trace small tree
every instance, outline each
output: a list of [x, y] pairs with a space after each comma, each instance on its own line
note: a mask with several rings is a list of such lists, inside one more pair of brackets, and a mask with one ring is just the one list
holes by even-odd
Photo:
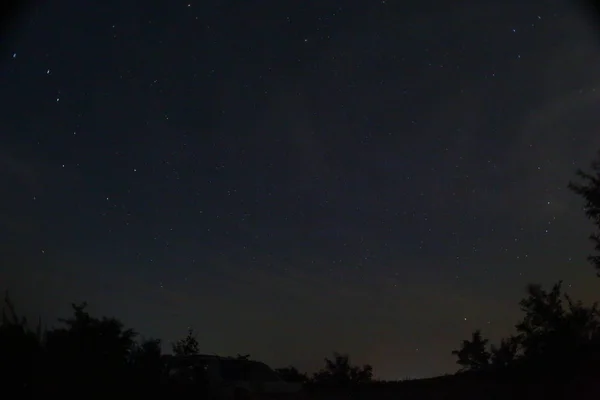
[[184, 356], [197, 355], [199, 351], [199, 344], [197, 340], [196, 336], [192, 328], [189, 328], [186, 336], [182, 339], [180, 339], [173, 344], [172, 347], [173, 353], [177, 356]]
[[200, 388], [206, 389], [206, 371], [194, 361], [194, 356], [199, 354], [199, 344], [193, 329], [189, 328], [186, 336], [176, 342], [172, 346], [173, 352], [177, 360], [175, 361], [176, 367], [175, 373], [171, 376], [171, 380], [178, 385]]
[[475, 370], [481, 370], [487, 368], [490, 362], [490, 354], [487, 350], [488, 339], [483, 339], [482, 335], [480, 330], [476, 330], [472, 334], [471, 340], [463, 340], [460, 349], [452, 351], [452, 354], [457, 356], [457, 363], [462, 367], [460, 371]]
[[527, 290], [527, 296], [519, 302], [521, 310], [525, 313], [523, 319], [517, 323], [516, 327], [523, 350], [525, 358], [532, 358], [541, 356], [552, 343], [551, 337], [555, 336], [556, 329], [560, 325], [565, 313], [562, 304], [562, 291], [561, 293], [562, 282], [558, 281], [549, 292], [543, 289], [541, 285], [533, 284], [528, 285]]

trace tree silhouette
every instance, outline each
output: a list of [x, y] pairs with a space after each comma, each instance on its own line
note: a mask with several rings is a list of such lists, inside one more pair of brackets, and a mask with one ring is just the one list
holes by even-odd
[[591, 163], [591, 172], [586, 172], [580, 169], [575, 172], [582, 182], [580, 183], [570, 182], [568, 186], [572, 191], [584, 199], [585, 203], [584, 208], [585, 215], [592, 221], [596, 229], [589, 237], [594, 244], [595, 254], [590, 255], [588, 259], [595, 268], [598, 276], [600, 276], [600, 153], [599, 151], [598, 158]]
[[[159, 394], [167, 397], [194, 396], [204, 398], [210, 394], [205, 367], [201, 358], [197, 358], [199, 345], [193, 330], [189, 330], [186, 336], [172, 345], [175, 355], [161, 355], [161, 340], [155, 339], [136, 341], [137, 333], [130, 329], [126, 329], [120, 321], [114, 318], [92, 316], [88, 311], [86, 303], [72, 305], [73, 313], [69, 318], [59, 319], [59, 326], [42, 333], [41, 322], [35, 330], [29, 329], [26, 319], [18, 316], [12, 303], [7, 295], [2, 311], [2, 319], [0, 325], [0, 371], [6, 391], [28, 398], [37, 395], [92, 397], [137, 394], [142, 398]], [[372, 370], [370, 366], [356, 367], [349, 364], [348, 356], [337, 356], [333, 361], [327, 360], [327, 381], [345, 384], [366, 382], [372, 379]], [[283, 379], [294, 382], [306, 382], [306, 375], [291, 367], [280, 371]], [[239, 354], [230, 361], [244, 364], [251, 356]]]
[[184, 338], [177, 340], [172, 346], [173, 353], [177, 356], [186, 356], [197, 355], [199, 352], [199, 344], [197, 340], [196, 336], [192, 328], [189, 328], [187, 334]]
[[566, 294], [562, 294], [562, 282], [557, 282], [549, 292], [544, 290], [538, 285], [529, 285], [528, 290], [528, 297], [522, 300], [520, 304], [525, 316], [516, 326], [520, 336], [523, 355], [526, 360], [544, 363], [547, 367], [558, 368], [557, 364], [569, 368], [573, 367], [570, 363], [581, 361], [591, 355], [589, 352], [598, 340], [599, 327], [597, 303], [590, 306], [584, 306], [581, 301], [574, 301]]
[[461, 371], [476, 370], [481, 370], [487, 368], [489, 365], [491, 356], [487, 349], [488, 339], [483, 339], [482, 335], [480, 330], [476, 330], [472, 334], [471, 340], [463, 340], [460, 349], [452, 351], [452, 354], [457, 356], [457, 364], [461, 365]]
[[513, 336], [509, 336], [511, 337], [501, 339], [499, 346], [492, 345], [490, 355], [490, 363], [492, 367], [497, 368], [506, 368], [514, 364], [517, 359], [519, 350], [520, 342], [519, 338]]
[[560, 280], [548, 290], [533, 284], [528, 285], [526, 295], [519, 303], [520, 307], [524, 314], [515, 326], [518, 335], [503, 339], [498, 347], [491, 345], [491, 353], [486, 350], [488, 341], [482, 338], [480, 331], [474, 331], [471, 340], [464, 340], [460, 349], [452, 352], [458, 357], [457, 363], [462, 366], [461, 371], [480, 371], [495, 368], [507, 369], [512, 367], [525, 368], [520, 374], [530, 376], [561, 376], [563, 380], [596, 367], [600, 362], [600, 314], [597, 304], [586, 306], [580, 301], [573, 301], [569, 295], [562, 292], [562, 284]]
[[546, 350], [547, 346], [551, 345], [551, 340], [564, 317], [564, 311], [562, 303], [562, 295], [561, 290], [562, 282], [555, 283], [549, 292], [545, 290], [539, 285], [535, 284], [531, 284], [527, 286], [527, 297], [521, 300], [519, 304], [521, 309], [524, 313], [523, 319], [516, 324], [516, 329], [519, 335], [520, 342], [524, 352], [524, 357], [529, 358], [533, 358], [541, 356]]
[[318, 385], [338, 387], [345, 387], [356, 384], [362, 384], [372, 381], [373, 371], [372, 366], [367, 364], [361, 367], [351, 365], [349, 356], [335, 352], [333, 359], [325, 358], [325, 368], [319, 371], [313, 375], [313, 382]]
[[6, 292], [2, 309], [2, 320], [0, 324], [0, 372], [5, 384], [5, 390], [11, 392], [25, 394], [23, 390], [28, 390], [38, 383], [35, 378], [39, 371], [42, 354], [41, 322], [39, 323], [36, 332], [32, 331], [28, 326], [27, 321], [24, 317], [19, 318], [11, 301]]
[[47, 356], [48, 380], [47, 384], [58, 390], [65, 390], [75, 381], [80, 383], [84, 388], [87, 384], [93, 387], [102, 383], [100, 390], [111, 391], [126, 384], [126, 378], [130, 363], [130, 353], [133, 347], [136, 334], [132, 329], [123, 329], [123, 324], [115, 318], [94, 318], [86, 311], [87, 303], [73, 304], [73, 317], [59, 320], [64, 326], [46, 332], [45, 345]]
[[[482, 369], [487, 363], [483, 361], [489, 358], [492, 366], [505, 367], [517, 366], [529, 369], [528, 373], [555, 374], [563, 379], [567, 376], [571, 377], [590, 369], [597, 371], [600, 363], [600, 312], [596, 303], [591, 306], [586, 306], [580, 301], [575, 301], [567, 294], [562, 292], [562, 281], [558, 281], [548, 292], [536, 283], [528, 285], [525, 297], [519, 303], [523, 317], [515, 326], [518, 335], [502, 340], [499, 347], [491, 347], [491, 358], [485, 349], [487, 342], [481, 338], [479, 331], [474, 332], [472, 341], [464, 341], [461, 350], [452, 352], [460, 358], [457, 362], [467, 369]], [[589, 260], [600, 277], [600, 151], [596, 160], [591, 163], [591, 173], [579, 169], [576, 173], [581, 182], [570, 182], [568, 188], [585, 200], [583, 211], [596, 227], [590, 238], [594, 245], [596, 253], [589, 256]], [[600, 0], [595, 3], [600, 6]]]

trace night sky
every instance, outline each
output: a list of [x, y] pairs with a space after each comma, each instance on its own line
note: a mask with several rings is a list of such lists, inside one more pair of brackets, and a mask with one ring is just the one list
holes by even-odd
[[290, 365], [314, 372], [333, 351], [347, 352], [356, 363], [373, 363], [376, 376], [389, 379], [428, 376], [457, 370], [451, 351], [477, 327], [494, 340], [510, 332], [519, 315], [518, 302], [528, 281], [549, 284], [563, 277], [571, 295], [592, 300], [600, 284], [586, 258], [593, 248], [586, 238], [593, 228], [581, 212], [582, 201], [565, 188], [577, 167], [587, 167], [600, 147], [600, 46], [592, 28], [568, 2], [428, 1], [96, 1], [67, 0], [42, 4], [26, 13], [2, 41], [0, 63], [0, 288], [8, 288], [20, 311], [49, 320], [68, 315], [70, 302], [89, 301], [91, 313], [115, 316], [147, 337], [162, 337], [165, 350], [191, 326], [197, 331], [202, 353], [248, 354], [275, 367]]

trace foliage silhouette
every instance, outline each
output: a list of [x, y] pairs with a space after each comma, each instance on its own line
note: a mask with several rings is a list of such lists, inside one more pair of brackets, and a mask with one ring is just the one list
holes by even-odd
[[172, 346], [174, 356], [171, 362], [175, 367], [171, 376], [172, 383], [189, 393], [206, 389], [206, 378], [205, 371], [199, 366], [195, 362], [194, 358], [199, 355], [199, 343], [193, 329], [189, 328], [185, 337], [175, 342]]
[[598, 276], [600, 276], [600, 152], [598, 152], [597, 159], [591, 163], [591, 172], [586, 172], [580, 169], [575, 172], [582, 182], [580, 183], [570, 182], [568, 186], [572, 191], [584, 199], [585, 203], [584, 208], [585, 215], [592, 221], [596, 229], [589, 237], [594, 244], [594, 249], [596, 253], [589, 256], [588, 258], [590, 262], [595, 268]]
[[160, 340], [147, 340], [140, 343], [135, 342], [136, 333], [130, 329], [125, 329], [119, 320], [112, 318], [94, 318], [87, 312], [87, 304], [72, 305], [73, 315], [65, 319], [59, 319], [61, 326], [42, 332], [40, 321], [35, 331], [28, 328], [26, 320], [18, 317], [13, 305], [7, 295], [5, 301], [0, 328], [0, 364], [2, 368], [2, 377], [11, 384], [30, 394], [58, 394], [91, 388], [98, 394], [111, 394], [117, 391], [134, 389], [139, 393], [148, 393], [148, 389], [155, 390], [164, 379], [160, 350]]
[[523, 353], [523, 360], [538, 367], [564, 373], [588, 364], [591, 357], [595, 356], [594, 346], [597, 348], [599, 327], [597, 303], [588, 307], [579, 302], [575, 302], [566, 294], [562, 294], [562, 282], [557, 282], [548, 293], [538, 285], [531, 285], [528, 289], [528, 297], [521, 301], [521, 308], [525, 313], [525, 318], [515, 326], [521, 338], [521, 346]]
[[480, 330], [476, 330], [472, 334], [471, 340], [463, 340], [460, 349], [452, 351], [452, 354], [457, 356], [457, 364], [461, 365], [461, 371], [472, 370], [479, 370], [487, 368], [490, 363], [490, 354], [486, 349], [489, 341], [483, 338]]
[[[5, 390], [16, 393], [18, 389], [22, 393], [29, 390], [37, 384], [36, 376], [38, 375], [42, 356], [41, 325], [40, 321], [35, 332], [30, 329], [24, 317], [19, 318], [9, 297], [8, 293], [6, 293], [2, 310], [2, 320], [0, 326], [0, 372], [5, 384]], [[29, 360], [29, 363], [23, 362], [23, 360]]]
[[177, 356], [188, 356], [197, 355], [199, 352], [199, 344], [193, 329], [189, 327], [187, 335], [183, 338], [175, 342], [172, 346], [173, 353]]
[[47, 332], [45, 339], [45, 346], [48, 359], [53, 366], [47, 383], [55, 388], [67, 388], [74, 381], [93, 386], [101, 378], [103, 384], [101, 389], [109, 391], [127, 384], [126, 376], [130, 366], [130, 353], [135, 343], [136, 334], [133, 330], [124, 328], [121, 322], [113, 318], [94, 318], [86, 311], [87, 303], [78, 304], [72, 304], [73, 316], [69, 318], [59, 320], [63, 326]]
[[[600, 373], [600, 314], [597, 303], [587, 306], [580, 301], [575, 301], [562, 290], [562, 281], [558, 281], [548, 291], [537, 284], [529, 284], [526, 289], [526, 295], [519, 303], [523, 316], [515, 325], [516, 335], [501, 340], [499, 346], [490, 346], [490, 351], [487, 350], [488, 341], [483, 339], [479, 330], [474, 332], [471, 340], [464, 340], [460, 349], [452, 352], [458, 358], [457, 363], [462, 366], [461, 371], [492, 371], [496, 369], [519, 371], [521, 376], [529, 376], [560, 377], [559, 381], [566, 381], [593, 371]], [[595, 246], [596, 254], [588, 257], [600, 277], [600, 216], [600, 151], [597, 160], [591, 163], [591, 172], [576, 171], [581, 183], [569, 182], [569, 188], [585, 200], [584, 210], [585, 214], [593, 223], [596, 230], [590, 237]]]
[[[72, 305], [72, 316], [59, 320], [60, 326], [43, 331], [41, 321], [31, 330], [25, 318], [18, 315], [7, 293], [4, 300], [0, 328], [0, 372], [7, 390], [25, 397], [40, 394], [64, 395], [68, 393], [86, 396], [92, 387], [96, 395], [112, 395], [126, 391], [147, 395], [162, 392], [172, 397], [178, 394], [200, 395], [206, 381], [203, 369], [193, 363], [199, 352], [199, 344], [194, 331], [189, 329], [186, 336], [172, 344], [173, 357], [161, 354], [161, 341], [156, 339], [137, 341], [137, 333], [114, 318], [94, 317], [88, 312], [86, 303]], [[535, 381], [564, 397], [570, 397], [556, 388], [579, 377], [600, 373], [600, 311], [597, 304], [585, 305], [563, 292], [562, 281], [546, 289], [534, 283], [527, 286], [525, 296], [519, 303], [522, 316], [515, 325], [515, 334], [501, 339], [498, 345], [490, 344], [478, 329], [453, 352], [462, 373], [451, 377], [466, 385], [474, 385], [478, 382], [491, 382], [498, 377], [508, 377], [512, 382]], [[334, 353], [332, 359], [326, 358], [324, 367], [310, 378], [292, 366], [276, 370], [285, 381], [308, 383], [310, 388], [359, 391], [374, 383], [371, 365], [353, 366], [348, 355]], [[596, 231], [591, 237], [597, 253], [589, 258], [600, 276], [600, 152], [598, 161], [592, 163], [592, 173], [576, 172], [583, 183], [570, 183], [569, 188], [585, 200], [584, 213], [595, 225]], [[179, 372], [173, 375], [167, 364], [169, 359], [179, 362]], [[250, 360], [250, 355], [238, 354], [231, 359]], [[442, 376], [437, 382], [446, 382]]]
[[490, 348], [490, 365], [494, 368], [499, 369], [506, 368], [514, 364], [518, 356], [519, 346], [519, 338], [510, 335], [508, 338], [502, 338], [498, 346], [492, 344]]
[[371, 365], [355, 366], [351, 365], [349, 356], [335, 352], [332, 359], [325, 358], [325, 368], [317, 372], [313, 375], [312, 382], [314, 385], [332, 387], [348, 387], [354, 385], [367, 383], [372, 381], [373, 375], [373, 370]]
[[524, 314], [522, 318], [515, 326], [517, 335], [501, 340], [499, 347], [491, 346], [490, 352], [487, 351], [488, 340], [482, 338], [480, 330], [474, 331], [471, 340], [464, 340], [460, 349], [451, 352], [458, 357], [457, 363], [464, 367], [459, 371], [482, 371], [497, 368], [525, 368], [530, 377], [536, 374], [547, 375], [573, 376], [600, 361], [600, 316], [597, 304], [586, 306], [581, 301], [573, 301], [570, 296], [562, 292], [562, 282], [558, 281], [547, 291], [539, 285], [530, 284], [527, 288], [527, 296], [520, 301], [520, 307]]

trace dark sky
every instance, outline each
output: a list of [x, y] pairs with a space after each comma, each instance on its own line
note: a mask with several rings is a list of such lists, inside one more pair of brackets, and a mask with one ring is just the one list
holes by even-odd
[[190, 326], [197, 330], [203, 353], [248, 354], [275, 366], [293, 365], [313, 372], [332, 351], [348, 352], [356, 362], [372, 362], [377, 376], [391, 379], [451, 372], [457, 368], [450, 353], [476, 327], [495, 340], [509, 332], [519, 315], [517, 304], [528, 281], [549, 284], [562, 277], [574, 296], [590, 300], [600, 284], [585, 259], [592, 246], [585, 240], [592, 229], [580, 210], [581, 201], [565, 188], [577, 167], [587, 167], [599, 147], [600, 47], [592, 29], [567, 2], [429, 1], [96, 1], [65, 0], [43, 4], [27, 13], [3, 41], [0, 58], [0, 286], [9, 288], [21, 310], [48, 319], [69, 314], [69, 302], [88, 300], [91, 312], [115, 316], [147, 336], [163, 338], [166, 348]]

